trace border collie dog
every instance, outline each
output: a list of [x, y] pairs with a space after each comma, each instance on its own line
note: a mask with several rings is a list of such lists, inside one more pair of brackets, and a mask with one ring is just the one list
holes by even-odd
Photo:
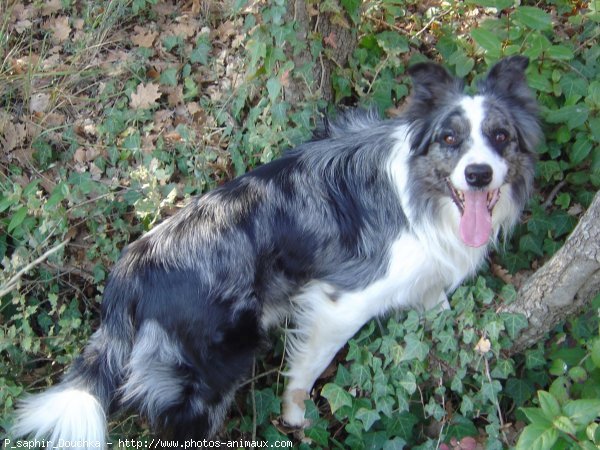
[[464, 84], [435, 63], [420, 63], [409, 68], [414, 90], [403, 113], [392, 120], [381, 120], [373, 113], [353, 111], [325, 124], [313, 139], [273, 161], [192, 200], [187, 207], [127, 247], [114, 268], [105, 289], [100, 326], [61, 383], [40, 394], [25, 397], [18, 408], [12, 434], [106, 445], [106, 415], [113, 411], [131, 408], [140, 412], [158, 434], [180, 440], [212, 437], [219, 431], [237, 386], [247, 377], [268, 329], [289, 318], [291, 324], [286, 390], [284, 394], [282, 420], [293, 427], [305, 427], [304, 404], [316, 380], [338, 351], [369, 319], [398, 308], [449, 308], [446, 294], [474, 273], [498, 237], [516, 223], [533, 186], [536, 145], [540, 136], [536, 102], [526, 83], [527, 57], [515, 56], [500, 60], [479, 83], [476, 96], [465, 95]]

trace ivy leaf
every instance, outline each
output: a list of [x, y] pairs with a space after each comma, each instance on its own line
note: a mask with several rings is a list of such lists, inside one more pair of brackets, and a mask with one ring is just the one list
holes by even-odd
[[408, 39], [396, 32], [390, 31], [384, 31], [376, 35], [377, 42], [386, 52], [386, 53], [394, 55], [395, 54], [407, 52], [409, 50]]
[[403, 354], [400, 360], [403, 361], [409, 361], [415, 359], [422, 361], [425, 359], [429, 351], [429, 346], [423, 342], [418, 338], [414, 335], [407, 335], [405, 339], [406, 346]]
[[482, 387], [481, 392], [483, 398], [488, 400], [492, 403], [496, 403], [498, 394], [502, 389], [502, 384], [497, 380], [492, 380], [492, 383], [484, 383]]
[[199, 63], [203, 65], [208, 64], [208, 57], [211, 50], [211, 46], [210, 41], [206, 34], [199, 37], [196, 43], [196, 47], [190, 55], [190, 63]]
[[540, 367], [545, 365], [546, 361], [544, 357], [544, 352], [540, 349], [536, 349], [532, 350], [526, 351], [525, 360], [526, 366], [528, 369], [532, 369]]
[[519, 250], [522, 252], [526, 252], [528, 251], [538, 256], [543, 256], [543, 251], [540, 240], [533, 236], [532, 234], [528, 233], [521, 237], [519, 241]]
[[552, 229], [554, 237], [560, 237], [570, 232], [575, 226], [578, 220], [564, 211], [558, 211], [550, 217], [552, 224]]
[[273, 77], [268, 80], [266, 84], [267, 89], [270, 101], [274, 103], [279, 95], [281, 88], [281, 83], [278, 77]]
[[497, 378], [504, 379], [508, 378], [509, 375], [514, 374], [514, 365], [511, 360], [501, 359], [496, 364], [494, 368], [491, 373], [492, 377]]
[[400, 414], [394, 414], [391, 418], [387, 417], [382, 417], [382, 423], [384, 424], [387, 434], [397, 436], [407, 440], [412, 438], [413, 430], [414, 426], [419, 422], [418, 418], [409, 412], [405, 412]]
[[411, 372], [407, 371], [399, 382], [398, 384], [407, 392], [410, 394], [412, 394], [416, 391], [417, 387], [416, 379], [415, 375]]
[[454, 415], [447, 429], [446, 434], [446, 439], [453, 438], [460, 440], [465, 437], [476, 436], [478, 435], [478, 431], [472, 421], [463, 416], [459, 415]]
[[453, 392], [460, 394], [463, 392], [463, 386], [464, 372], [463, 374], [459, 374], [457, 373], [453, 378], [451, 383], [450, 388]]
[[497, 341], [498, 338], [500, 333], [505, 327], [503, 323], [499, 321], [491, 321], [485, 325], [485, 329], [488, 333], [489, 336], [492, 341]]
[[266, 57], [267, 51], [267, 46], [265, 42], [258, 39], [250, 39], [247, 43], [246, 49], [250, 57], [250, 61], [249, 68], [254, 74], [260, 68], [258, 64], [260, 60]]
[[403, 439], [399, 437], [396, 437], [390, 440], [389, 440], [384, 444], [383, 449], [384, 450], [402, 450], [407, 446], [407, 442]]
[[332, 383], [328, 383], [322, 388], [321, 395], [327, 399], [330, 405], [333, 414], [341, 408], [345, 406], [351, 407], [352, 403], [352, 398], [350, 394], [342, 388]]
[[374, 410], [369, 409], [365, 408], [359, 408], [355, 416], [359, 420], [363, 423], [363, 430], [368, 431], [376, 421], [378, 421], [380, 418], [379, 414]]
[[521, 406], [528, 400], [529, 400], [535, 392], [530, 380], [511, 378], [507, 380], [506, 385], [504, 391], [508, 396], [512, 398], [517, 406]]
[[270, 443], [269, 448], [278, 447], [284, 447], [284, 443], [290, 443], [287, 445], [285, 445], [286, 448], [291, 448], [292, 443], [289, 438], [278, 431], [273, 425], [269, 425], [262, 436]]
[[550, 181], [558, 174], [562, 173], [560, 166], [558, 162], [553, 160], [548, 161], [540, 161], [538, 164], [538, 169], [540, 174], [546, 181]]
[[457, 346], [457, 342], [454, 334], [447, 331], [443, 331], [437, 335], [438, 340], [439, 338], [438, 351], [445, 353], [452, 352], [456, 351]]
[[372, 383], [372, 379], [370, 371], [367, 366], [357, 363], [352, 365], [351, 370], [352, 377], [354, 382], [362, 389], [369, 392], [372, 391], [373, 386]]
[[410, 310], [407, 315], [406, 319], [403, 323], [406, 333], [418, 331], [416, 330], [419, 328], [420, 322], [420, 318], [418, 314], [418, 313], [413, 310]]
[[271, 413], [278, 414], [280, 413], [280, 401], [275, 395], [272, 389], [266, 388], [262, 390], [255, 391], [255, 403], [256, 407], [257, 423], [260, 424], [265, 423], [269, 417]]
[[527, 328], [528, 324], [527, 318], [522, 314], [501, 313], [501, 318], [504, 320], [505, 328], [511, 339], [515, 339], [524, 328]]
[[359, 23], [360, 19], [360, 7], [362, 3], [360, 0], [341, 0], [341, 4], [344, 8], [352, 20], [355, 24]]
[[474, 409], [474, 405], [473, 401], [470, 396], [466, 395], [464, 395], [461, 402], [460, 411], [464, 416], [468, 415], [472, 413]]
[[551, 230], [553, 225], [551, 220], [545, 211], [541, 209], [533, 209], [531, 217], [527, 224], [527, 229], [532, 233], [539, 236], [547, 234], [547, 232]]
[[337, 371], [335, 379], [335, 384], [344, 387], [350, 386], [352, 382], [352, 376], [350, 372], [345, 366], [340, 364]]
[[176, 86], [178, 81], [177, 78], [178, 72], [177, 68], [173, 67], [164, 70], [160, 75], [160, 83], [161, 85], [172, 86]]
[[390, 417], [393, 415], [395, 404], [394, 399], [390, 396], [384, 396], [376, 399], [375, 403], [377, 411], [384, 414], [384, 416]]
[[305, 435], [316, 443], [327, 447], [329, 440], [329, 434], [327, 430], [323, 428], [319, 427], [311, 427], [305, 430]]

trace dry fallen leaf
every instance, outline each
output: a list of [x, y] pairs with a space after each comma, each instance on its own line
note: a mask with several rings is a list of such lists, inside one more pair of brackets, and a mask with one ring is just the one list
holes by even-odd
[[201, 110], [201, 108], [197, 102], [189, 102], [187, 105], [187, 107], [189, 114], [193, 116], [196, 113]]
[[165, 88], [164, 90], [168, 95], [167, 99], [169, 107], [174, 107], [184, 102], [183, 93], [183, 85], [177, 85], [179, 86]]
[[43, 5], [42, 8], [42, 16], [49, 16], [55, 13], [56, 13], [62, 9], [62, 4], [61, 0], [46, 0]]
[[2, 147], [5, 152], [9, 152], [18, 147], [19, 147], [25, 142], [27, 135], [25, 128], [25, 125], [19, 123], [15, 124], [8, 122], [4, 126], [0, 135], [0, 147]]
[[46, 25], [52, 32], [52, 41], [56, 43], [61, 43], [67, 40], [69, 37], [71, 30], [69, 23], [69, 18], [66, 16], [61, 16], [54, 19], [49, 20]]
[[490, 351], [491, 349], [491, 343], [488, 338], [482, 337], [481, 337], [475, 347], [475, 351], [483, 355]]
[[198, 31], [200, 27], [198, 22], [192, 18], [186, 15], [184, 15], [176, 18], [174, 22], [170, 24], [167, 28], [167, 35], [171, 34], [177, 36], [183, 36], [189, 38], [197, 35]]
[[49, 103], [50, 99], [50, 95], [46, 93], [36, 93], [31, 96], [30, 101], [30, 111], [33, 113], [41, 113], [47, 110]]
[[148, 31], [143, 28], [139, 26], [134, 27], [135, 34], [131, 38], [133, 44], [139, 47], [148, 48], [152, 47], [154, 41], [159, 34], [156, 32]]
[[159, 91], [159, 85], [152, 83], [145, 84], [141, 83], [143, 84], [138, 85], [136, 92], [131, 95], [130, 107], [134, 109], [146, 109], [156, 105], [156, 101], [162, 95]]
[[498, 264], [492, 263], [491, 266], [491, 270], [494, 275], [501, 279], [504, 283], [508, 284], [512, 284], [513, 280], [513, 275], [505, 268]]
[[31, 28], [32, 24], [31, 20], [26, 19], [22, 20], [15, 23], [15, 30], [18, 34], [22, 34], [27, 29]]

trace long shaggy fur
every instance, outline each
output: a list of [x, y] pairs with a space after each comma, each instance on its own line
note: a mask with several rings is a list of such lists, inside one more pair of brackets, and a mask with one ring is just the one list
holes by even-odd
[[447, 305], [446, 293], [475, 271], [502, 229], [507, 230], [515, 223], [531, 191], [535, 158], [533, 152], [539, 136], [535, 102], [525, 82], [526, 58], [514, 57], [500, 61], [480, 84], [480, 93], [472, 98], [463, 94], [463, 84], [434, 63], [420, 63], [409, 70], [415, 89], [403, 115], [383, 122], [375, 114], [353, 111], [323, 125], [315, 139], [189, 203], [185, 209], [127, 247], [111, 274], [102, 303], [102, 324], [61, 384], [20, 403], [13, 430], [14, 435], [50, 436], [54, 439], [105, 441], [105, 415], [124, 407], [142, 412], [157, 433], [178, 439], [210, 437], [218, 432], [237, 385], [247, 376], [267, 329], [287, 317], [291, 318], [288, 382], [284, 397], [283, 420], [298, 427], [304, 424], [304, 401], [316, 379], [342, 345], [369, 319], [395, 308], [427, 309]]

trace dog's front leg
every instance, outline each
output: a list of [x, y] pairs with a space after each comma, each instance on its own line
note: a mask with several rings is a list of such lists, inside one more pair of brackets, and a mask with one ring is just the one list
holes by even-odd
[[288, 425], [294, 427], [305, 427], [307, 423], [304, 416], [305, 410], [304, 400], [307, 399], [315, 381], [327, 367], [339, 350], [372, 316], [365, 306], [364, 299], [360, 299], [355, 296], [342, 297], [335, 300], [326, 295], [306, 299], [310, 301], [308, 309], [305, 303], [301, 312], [295, 320], [297, 329], [290, 331], [290, 344], [288, 350], [288, 382], [283, 397], [283, 406], [282, 419]]
[[438, 289], [431, 289], [424, 295], [421, 302], [424, 310], [427, 311], [433, 309], [446, 310], [450, 310], [450, 304], [446, 295], [445, 291]]

